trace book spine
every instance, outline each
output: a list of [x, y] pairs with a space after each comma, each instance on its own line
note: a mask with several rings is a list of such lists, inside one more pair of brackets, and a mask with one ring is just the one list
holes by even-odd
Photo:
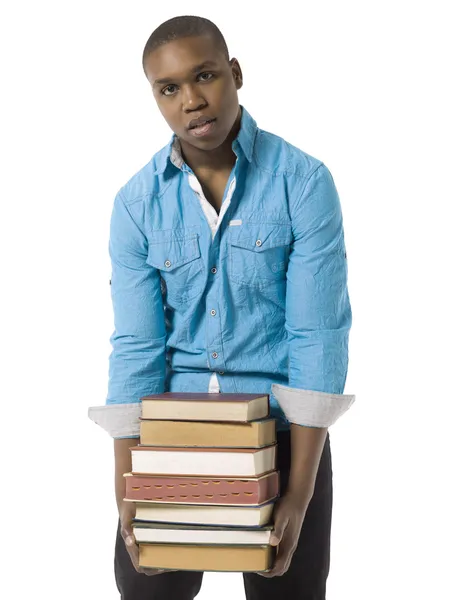
[[231, 480], [226, 480], [187, 478], [174, 479], [164, 478], [141, 477], [134, 475], [126, 477], [126, 499], [136, 501], [168, 502], [173, 503], [239, 505], [256, 505], [278, 495], [278, 487], [277, 472], [274, 473], [258, 482], [235, 479]]

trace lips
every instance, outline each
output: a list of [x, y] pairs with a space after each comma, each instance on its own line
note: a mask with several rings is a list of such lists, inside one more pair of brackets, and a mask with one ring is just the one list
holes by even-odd
[[201, 117], [194, 119], [193, 120], [189, 122], [187, 129], [189, 130], [197, 128], [205, 125], [216, 120], [212, 117], [201, 116]]

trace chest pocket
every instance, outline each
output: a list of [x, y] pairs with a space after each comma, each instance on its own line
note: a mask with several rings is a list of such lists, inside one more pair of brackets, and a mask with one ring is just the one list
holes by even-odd
[[200, 294], [204, 286], [204, 273], [205, 269], [201, 255], [198, 234], [184, 231], [165, 230], [153, 232], [148, 240], [148, 252], [147, 263], [159, 270], [164, 281], [167, 295], [166, 300], [168, 304], [174, 307], [191, 300]]
[[229, 227], [229, 275], [230, 279], [240, 284], [257, 287], [262, 287], [274, 282], [285, 280], [288, 260], [292, 238], [291, 224], [255, 223], [247, 222], [241, 225]]

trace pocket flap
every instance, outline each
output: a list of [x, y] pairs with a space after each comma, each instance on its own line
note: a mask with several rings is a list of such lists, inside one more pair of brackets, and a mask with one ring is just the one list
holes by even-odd
[[200, 249], [199, 245], [198, 234], [193, 234], [182, 237], [173, 237], [169, 239], [154, 240], [149, 240], [148, 247], [148, 252], [147, 263], [162, 271], [169, 272], [176, 268], [192, 261], [200, 257]]
[[234, 226], [229, 228], [231, 245], [243, 248], [257, 252], [262, 252], [267, 249], [282, 246], [286, 246], [290, 244], [292, 240], [292, 232], [290, 224], [260, 223], [247, 223], [240, 226]]

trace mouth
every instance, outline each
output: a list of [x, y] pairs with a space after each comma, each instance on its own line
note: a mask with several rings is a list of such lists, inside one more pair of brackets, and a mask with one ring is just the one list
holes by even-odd
[[214, 118], [209, 118], [201, 117], [190, 122], [187, 129], [188, 133], [196, 137], [201, 137], [206, 135], [211, 132], [215, 125], [216, 119]]

